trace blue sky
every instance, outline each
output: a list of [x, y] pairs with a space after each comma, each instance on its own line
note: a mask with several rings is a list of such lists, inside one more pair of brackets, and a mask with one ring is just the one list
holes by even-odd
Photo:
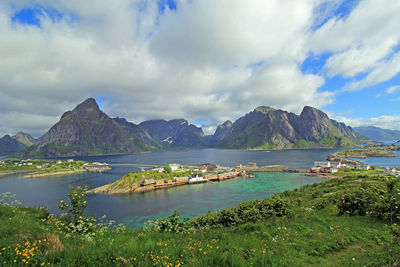
[[148, 119], [165, 118], [184, 118], [203, 127], [206, 133], [212, 133], [217, 125], [228, 119], [233, 121], [258, 106], [263, 105], [299, 113], [306, 104], [323, 110], [331, 117], [353, 126], [372, 125], [400, 130], [400, 113], [397, 107], [400, 101], [400, 65], [399, 1], [391, 0], [336, 1], [330, 0], [297, 0], [290, 4], [275, 0], [267, 1], [257, 0], [224, 2], [187, 0], [132, 1], [124, 0], [115, 2], [99, 1], [94, 4], [68, 0], [18, 2], [7, 0], [0, 4], [0, 33], [5, 41], [0, 44], [0, 52], [3, 62], [0, 66], [0, 87], [4, 96], [0, 101], [0, 134], [15, 133], [21, 130], [39, 136], [58, 120], [63, 112], [72, 108], [88, 97], [95, 97], [104, 111], [112, 116], [124, 117], [135, 123]]

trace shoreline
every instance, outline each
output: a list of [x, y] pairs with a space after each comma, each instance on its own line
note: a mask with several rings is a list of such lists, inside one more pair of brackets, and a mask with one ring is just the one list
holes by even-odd
[[88, 171], [84, 169], [78, 169], [80, 170], [62, 171], [55, 172], [41, 173], [35, 173], [28, 175], [26, 175], [23, 177], [27, 179], [32, 178], [43, 178], [53, 176], [58, 176], [69, 175], [77, 173], [82, 173]]
[[[114, 190], [109, 190], [109, 184], [97, 187], [86, 191], [87, 194], [108, 194], [110, 195], [127, 194], [143, 193], [147, 192], [176, 187], [187, 185], [191, 185], [193, 183], [186, 182], [184, 183], [177, 183], [169, 185], [161, 186], [157, 187], [153, 185], [146, 185], [142, 186], [139, 184], [134, 184], [131, 188], [127, 188]], [[330, 174], [324, 173], [310, 173], [310, 171], [306, 169], [290, 169], [286, 166], [280, 165], [275, 165], [273, 166], [266, 166], [257, 168], [247, 169], [246, 168], [246, 172], [255, 173], [297, 173], [301, 175], [309, 176], [313, 176], [325, 179], [333, 179], [338, 177]], [[213, 181], [206, 179], [201, 183], [211, 184], [221, 182], [232, 180], [239, 178], [250, 179], [255, 176], [238, 175], [236, 176], [218, 180], [219, 181]], [[275, 168], [279, 166], [281, 168]]]
[[36, 170], [16, 170], [12, 171], [5, 171], [0, 172], [0, 178], [3, 177], [15, 174], [19, 174], [26, 173], [34, 172]]

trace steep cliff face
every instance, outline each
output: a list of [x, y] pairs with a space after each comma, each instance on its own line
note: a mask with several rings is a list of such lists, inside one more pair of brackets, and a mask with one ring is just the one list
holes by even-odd
[[36, 144], [28, 148], [24, 152], [25, 155], [31, 155], [33, 154], [45, 156], [69, 156], [112, 153], [127, 153], [141, 151], [138, 147], [131, 142], [129, 138], [120, 125], [100, 110], [96, 102], [93, 98], [89, 98], [74, 109], [63, 114], [59, 122], [54, 125], [49, 131], [40, 138]]
[[24, 148], [25, 148], [25, 145], [9, 135], [4, 135], [0, 140], [0, 155], [6, 155], [15, 153], [19, 151]]
[[213, 137], [214, 137], [214, 142], [219, 142], [222, 140], [223, 140], [228, 137], [231, 133], [232, 128], [233, 124], [230, 120], [228, 120], [223, 123], [223, 124], [218, 126]]
[[158, 150], [163, 148], [163, 144], [162, 143], [159, 139], [152, 135], [142, 127], [133, 123], [127, 121], [126, 119], [116, 117], [118, 118], [114, 118], [114, 122], [115, 121], [122, 127], [125, 132], [129, 137], [131, 142], [132, 142], [143, 151], [148, 150]]
[[197, 146], [201, 144], [203, 140], [204, 136], [202, 129], [193, 125], [189, 125], [187, 120], [181, 119], [167, 121], [165, 120], [152, 120], [143, 122], [139, 125], [147, 130], [150, 134], [158, 138], [163, 143], [173, 147], [184, 147]]
[[233, 123], [219, 126], [213, 137], [214, 142], [218, 147], [235, 148], [254, 148], [277, 149], [300, 147], [335, 147], [352, 145], [359, 135], [349, 127], [342, 123], [330, 120], [328, 116], [320, 110], [310, 107], [304, 107], [303, 111], [298, 115], [284, 111], [262, 106], [240, 118]]

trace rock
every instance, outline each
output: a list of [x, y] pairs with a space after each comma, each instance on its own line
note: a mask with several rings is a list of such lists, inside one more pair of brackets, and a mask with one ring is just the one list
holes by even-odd
[[189, 125], [187, 120], [180, 119], [165, 121], [167, 120], [154, 120], [146, 121], [139, 124], [151, 134], [156, 137], [165, 144], [171, 147], [190, 147], [202, 145], [204, 137], [203, 129], [191, 124]]

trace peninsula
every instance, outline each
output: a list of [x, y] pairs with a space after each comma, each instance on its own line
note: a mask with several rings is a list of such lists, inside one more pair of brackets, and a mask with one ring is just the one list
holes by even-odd
[[382, 157], [396, 157], [398, 156], [391, 151], [398, 150], [400, 150], [400, 147], [396, 145], [368, 145], [368, 146], [357, 148], [359, 149], [349, 150], [345, 150], [328, 155], [328, 159], [333, 160], [338, 160], [352, 158], [359, 158]]
[[[249, 178], [254, 177], [252, 174], [248, 174], [245, 167], [241, 164], [234, 167], [226, 167], [218, 165], [206, 164], [195, 166], [182, 166], [179, 164], [170, 164], [167, 166], [156, 168], [147, 171], [143, 171], [136, 173], [130, 173], [125, 175], [116, 181], [87, 191], [87, 193], [92, 193], [96, 194], [100, 193], [113, 194], [117, 194], [140, 193], [178, 186], [201, 183], [211, 183], [231, 179], [238, 177], [244, 177]], [[253, 169], [257, 166], [249, 164], [251, 165], [247, 167]], [[276, 170], [276, 165], [272, 169]]]
[[0, 160], [0, 176], [6, 176], [11, 174], [22, 173], [27, 173], [23, 178], [39, 178], [55, 176], [69, 175], [89, 171], [96, 172], [100, 172], [111, 169], [111, 168], [108, 164], [95, 162], [90, 164], [84, 161], [76, 161], [72, 159], [64, 160], [35, 160], [28, 159], [24, 160]]

